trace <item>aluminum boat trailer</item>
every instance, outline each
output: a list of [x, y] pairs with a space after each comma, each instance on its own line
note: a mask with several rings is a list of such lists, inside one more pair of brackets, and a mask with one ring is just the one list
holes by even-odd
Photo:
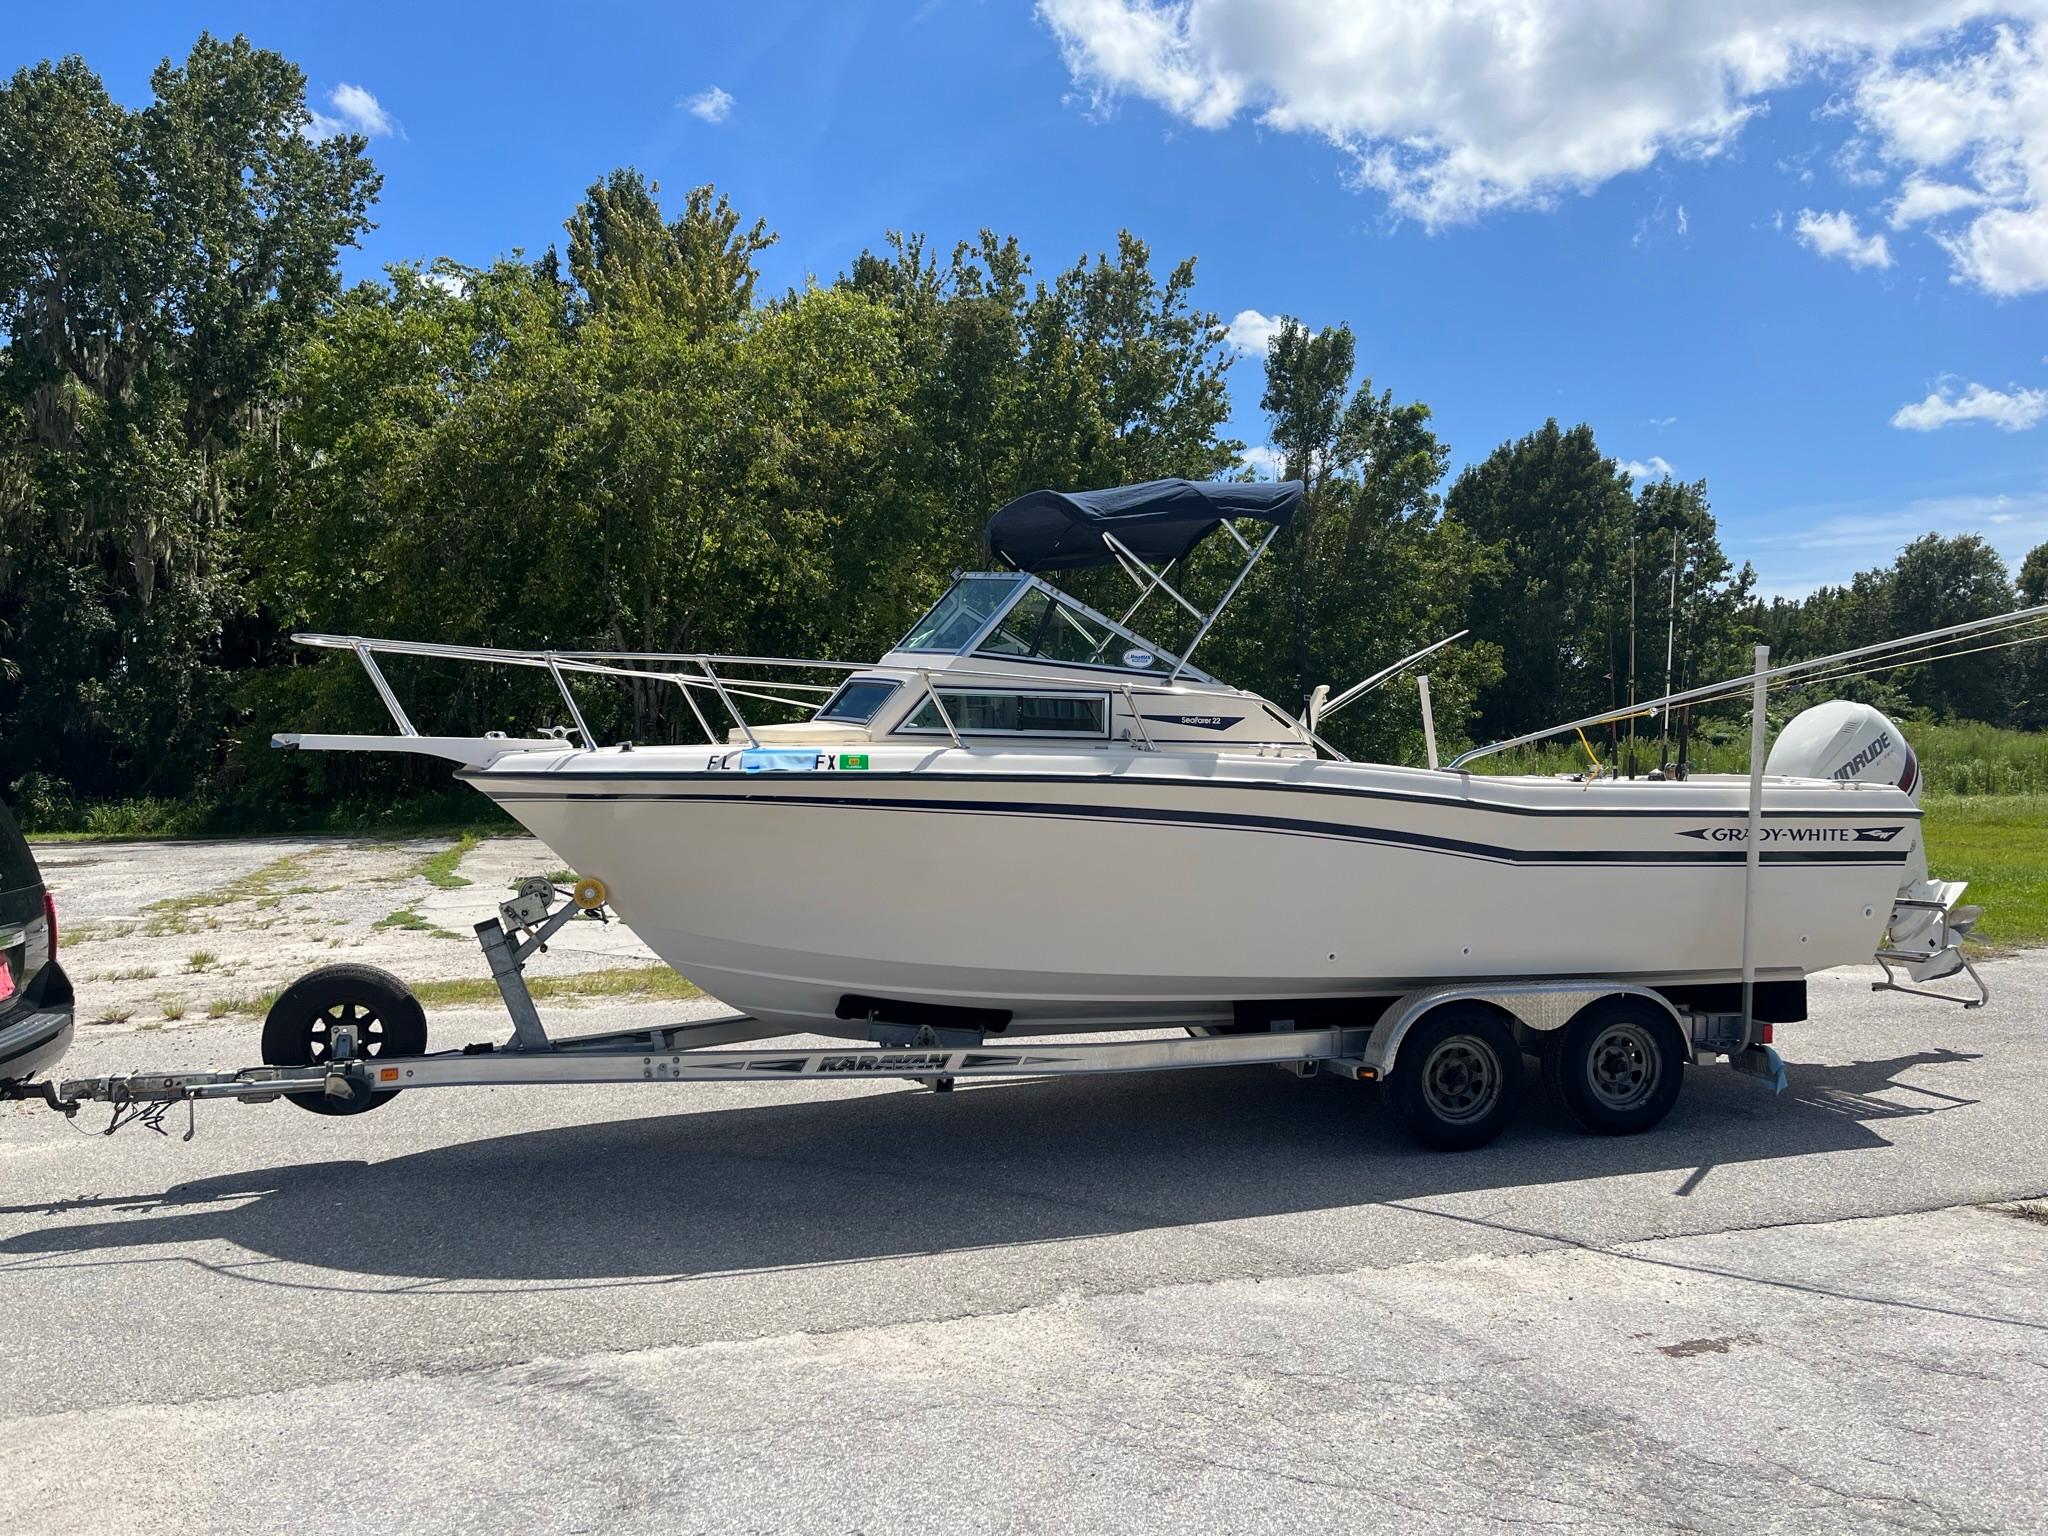
[[1354, 1015], [1371, 1022], [1330, 1024], [1331, 1002], [1301, 1005], [1302, 1020], [1273, 1015], [1255, 1023], [1188, 1027], [1185, 1036], [1091, 1042], [1003, 1040], [991, 1029], [866, 1018], [869, 1041], [799, 1049], [725, 1049], [789, 1035], [789, 1027], [741, 1015], [557, 1039], [546, 1031], [525, 981], [524, 967], [566, 923], [580, 916], [604, 917], [605, 887], [588, 878], [564, 894], [543, 876], [530, 876], [475, 933], [513, 1025], [511, 1039], [428, 1053], [420, 1004], [398, 979], [367, 965], [330, 966], [310, 973], [281, 994], [264, 1026], [264, 1064], [231, 1070], [133, 1073], [38, 1082], [0, 1082], [0, 1097], [38, 1100], [70, 1116], [89, 1102], [112, 1107], [107, 1133], [138, 1122], [158, 1130], [177, 1104], [187, 1106], [184, 1139], [192, 1139], [199, 1101], [290, 1102], [324, 1114], [364, 1113], [413, 1088], [652, 1082], [783, 1081], [806, 1078], [901, 1078], [944, 1092], [961, 1079], [1021, 1078], [1266, 1064], [1305, 1078], [1324, 1071], [1380, 1088], [1406, 1130], [1424, 1144], [1453, 1150], [1492, 1141], [1519, 1106], [1522, 1052], [1538, 1056], [1554, 1082], [1577, 1083], [1562, 1093], [1568, 1111], [1588, 1131], [1615, 1133], [1647, 1129], [1669, 1111], [1683, 1066], [1720, 1059], [1780, 1092], [1786, 1077], [1766, 1024], [1747, 1024], [1743, 1015], [1681, 1008], [1654, 990], [1621, 980], [1493, 981], [1424, 988], [1392, 1000], [1360, 1000]]

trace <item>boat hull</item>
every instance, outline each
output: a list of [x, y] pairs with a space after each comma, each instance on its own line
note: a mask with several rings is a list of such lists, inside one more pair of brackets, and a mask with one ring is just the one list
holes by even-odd
[[[1665, 985], [1723, 982], [1739, 976], [1742, 948], [1746, 784], [1738, 780], [1584, 785], [1285, 760], [1117, 754], [874, 753], [862, 769], [753, 773], [712, 766], [744, 754], [662, 752], [519, 754], [467, 775], [579, 872], [604, 878], [616, 910], [665, 961], [735, 1008], [809, 1032], [863, 1034], [838, 1016], [848, 995], [1011, 1013], [1013, 1031], [1215, 1023], [1244, 1001], [1380, 995], [1453, 980], [1598, 976]], [[1772, 781], [1755, 905], [1756, 973], [1768, 981], [1871, 958], [1918, 837], [1918, 812], [1898, 790], [1814, 781]]]

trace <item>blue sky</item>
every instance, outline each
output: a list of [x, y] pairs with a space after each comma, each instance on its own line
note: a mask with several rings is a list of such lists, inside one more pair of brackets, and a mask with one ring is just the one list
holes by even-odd
[[[638, 165], [671, 192], [708, 180], [782, 234], [763, 264], [771, 287], [830, 278], [891, 229], [924, 230], [942, 247], [985, 226], [1019, 236], [1045, 274], [1133, 229], [1162, 262], [1198, 255], [1198, 297], [1255, 341], [1271, 316], [1353, 326], [1364, 369], [1399, 397], [1426, 400], [1460, 464], [1554, 416], [1589, 421], [1616, 458], [1706, 479], [1731, 554], [1755, 561], [1765, 591], [1798, 592], [1883, 561], [1919, 532], [1980, 530], [2015, 563], [2048, 533], [2048, 40], [2042, 0], [1988, 7], [1961, 0], [1746, 0], [1665, 10], [1605, 0], [1444, 8], [1219, 0], [1156, 9], [1136, 0], [930, 0], [867, 4], [387, 6], [368, 1], [344, 8], [214, 4], [16, 9], [0, 35], [0, 67], [78, 51], [124, 102], [146, 101], [149, 69], [206, 30], [244, 33], [301, 64], [321, 112], [369, 127], [386, 181], [376, 229], [346, 261], [352, 275], [441, 254], [472, 263], [549, 246], [582, 189], [614, 165]], [[1263, 444], [1256, 349], [1232, 371], [1237, 437]]]

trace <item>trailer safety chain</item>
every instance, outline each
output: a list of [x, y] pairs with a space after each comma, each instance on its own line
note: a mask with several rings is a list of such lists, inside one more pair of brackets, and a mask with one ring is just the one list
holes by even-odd
[[[190, 1094], [181, 1095], [179, 1099], [135, 1099], [116, 1092], [110, 1099], [111, 1111], [109, 1122], [99, 1135], [109, 1137], [132, 1124], [138, 1124], [155, 1133], [166, 1136], [170, 1134], [162, 1123], [174, 1103], [182, 1101], [189, 1111], [187, 1128], [180, 1141], [191, 1142], [196, 1134], [196, 1099]], [[77, 1105], [73, 1104], [71, 1112], [75, 1114]]]

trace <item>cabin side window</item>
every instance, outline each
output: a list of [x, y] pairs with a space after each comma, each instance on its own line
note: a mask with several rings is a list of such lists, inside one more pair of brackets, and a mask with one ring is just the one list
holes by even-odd
[[[1107, 738], [1109, 733], [1108, 698], [1100, 694], [1054, 693], [940, 689], [937, 693], [954, 728], [963, 735], [973, 734]], [[898, 727], [902, 732], [946, 734], [946, 723], [929, 697]]]

